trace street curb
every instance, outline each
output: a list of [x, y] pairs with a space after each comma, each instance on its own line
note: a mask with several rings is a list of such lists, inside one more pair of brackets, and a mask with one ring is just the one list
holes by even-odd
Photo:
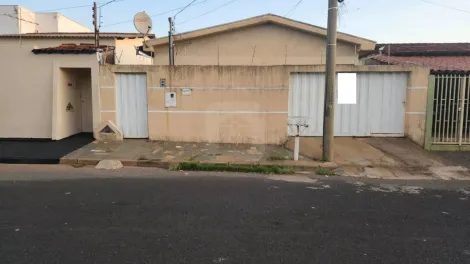
[[58, 164], [60, 163], [60, 159], [56, 158], [1, 158], [0, 160], [0, 164]]
[[[285, 162], [287, 161], [275, 162], [231, 162], [209, 161], [201, 161], [198, 163], [205, 164], [214, 164], [237, 165], [254, 166], [258, 165], [265, 166], [284, 166], [289, 167], [297, 171], [314, 171], [319, 168], [331, 169], [335, 169], [339, 167], [338, 164], [331, 162], [312, 162], [312, 164], [302, 164], [296, 165], [294, 161]], [[167, 169], [173, 164], [184, 163], [189, 161], [172, 161], [150, 160], [120, 160], [123, 166], [128, 167], [149, 167]], [[74, 158], [63, 158], [60, 160], [60, 164], [73, 165], [73, 164], [88, 165], [96, 165], [103, 159], [94, 159], [86, 158], [88, 159]]]

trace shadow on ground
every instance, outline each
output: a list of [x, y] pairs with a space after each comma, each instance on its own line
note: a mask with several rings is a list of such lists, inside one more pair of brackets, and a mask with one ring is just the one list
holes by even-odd
[[58, 164], [63, 156], [92, 142], [94, 139], [92, 133], [81, 133], [58, 141], [48, 140], [34, 140], [24, 139], [18, 140], [14, 139], [0, 139], [0, 163], [21, 164]]

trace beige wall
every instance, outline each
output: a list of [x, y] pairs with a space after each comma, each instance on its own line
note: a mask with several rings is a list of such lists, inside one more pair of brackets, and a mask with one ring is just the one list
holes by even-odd
[[143, 39], [139, 38], [134, 39], [124, 39], [120, 40], [116, 39], [115, 42], [115, 64], [124, 64], [124, 65], [128, 64], [135, 65], [133, 64], [142, 65], [149, 65], [153, 64], [153, 60], [151, 57], [141, 56], [136, 55], [136, 51], [135, 46], [143, 46]]
[[[326, 37], [291, 29], [273, 24], [261, 24], [263, 25], [254, 26], [233, 31], [187, 40], [181, 40], [175, 37], [175, 65], [301, 65], [324, 64], [326, 54], [325, 49]], [[337, 51], [337, 64], [357, 64], [358, 58], [355, 45], [344, 42], [338, 42]], [[168, 49], [167, 44], [155, 47], [155, 53], [154, 64], [159, 65], [168, 65]]]
[[[76, 55], [42, 54], [36, 55], [31, 52], [34, 46], [53, 47], [69, 41], [50, 39], [40, 41], [36, 39], [22, 39], [22, 45], [19, 45], [19, 39], [0, 39], [0, 56], [1, 60], [0, 67], [0, 138], [53, 138], [53, 120], [54, 110], [63, 109], [54, 98], [53, 87], [59, 87], [59, 68], [92, 68], [92, 87], [98, 87], [98, 80], [99, 70], [95, 55]], [[95, 121], [99, 123], [99, 105], [97, 101], [93, 108], [97, 111]], [[90, 39], [77, 39], [77, 43], [85, 43]], [[94, 97], [99, 101], [99, 94]]]
[[[287, 138], [287, 125], [289, 78], [291, 72], [324, 72], [324, 66], [272, 66], [268, 67], [248, 66], [144, 66], [114, 65], [107, 67], [102, 67], [100, 79], [101, 111], [100, 116], [102, 122], [108, 120], [116, 121], [115, 90], [114, 73], [121, 72], [147, 73], [149, 121], [149, 134], [151, 140], [198, 141], [240, 143], [265, 143], [280, 144]], [[419, 93], [426, 93], [427, 84], [429, 69], [416, 67], [382, 66], [358, 66], [338, 65], [338, 72], [410, 72], [408, 95], [406, 106], [406, 135], [421, 146], [424, 141], [424, 127], [425, 115], [416, 115], [426, 111], [426, 95], [422, 101]], [[164, 108], [164, 94], [167, 90], [177, 92], [177, 108]], [[191, 95], [182, 96], [182, 88], [191, 88]], [[166, 78], [167, 88], [160, 88], [160, 78]]]

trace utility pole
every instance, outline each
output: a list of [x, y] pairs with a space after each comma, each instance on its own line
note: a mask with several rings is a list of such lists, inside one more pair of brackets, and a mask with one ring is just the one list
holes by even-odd
[[171, 17], [168, 18], [169, 22], [169, 33], [168, 31], [169, 37], [169, 57], [169, 65], [174, 65], [174, 57], [173, 40], [173, 29], [174, 27], [173, 22], [173, 18]]
[[99, 31], [98, 27], [99, 27], [98, 23], [97, 14], [97, 5], [95, 1], [93, 4], [92, 11], [93, 9], [93, 19], [94, 31], [95, 45], [95, 49], [98, 50], [99, 46]]
[[323, 132], [323, 142], [322, 157], [324, 161], [332, 161], [334, 155], [333, 151], [334, 137], [334, 108], [335, 94], [336, 72], [336, 54], [337, 32], [338, 8], [338, 2], [342, 2], [345, 0], [328, 0], [328, 13], [327, 36], [326, 59], [326, 79], [325, 86]]

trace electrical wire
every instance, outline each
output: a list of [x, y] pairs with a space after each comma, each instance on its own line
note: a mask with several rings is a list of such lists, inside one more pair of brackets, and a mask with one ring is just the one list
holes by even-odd
[[237, 0], [232, 0], [216, 8], [206, 12], [200, 15], [193, 17], [182, 22], [177, 24], [178, 25], [184, 24], [185, 23], [191, 20], [196, 19], [211, 13], [216, 11], [234, 2], [239, 1]]
[[431, 1], [427, 0], [419, 0], [426, 3], [432, 4], [445, 8], [457, 11], [468, 13], [470, 13], [470, 11], [468, 10], [458, 8], [446, 5]]
[[[39, 12], [47, 12], [58, 11], [62, 10], [73, 9], [79, 8], [90, 7], [94, 5], [82, 5], [80, 6], [75, 6], [65, 7], [54, 9], [44, 10], [36, 11]], [[35, 13], [34, 11], [33, 13]]]
[[301, 4], [303, 0], [299, 0], [286, 14], [284, 17], [286, 17], [291, 13], [295, 11], [297, 7]]
[[101, 18], [103, 17], [102, 14], [101, 9], [105, 6], [111, 4], [115, 2], [121, 2], [125, 0], [112, 0], [110, 1], [109, 1], [103, 4], [98, 7], [99, 17], [99, 28], [100, 30], [102, 26], [102, 22]]
[[34, 22], [21, 18], [17, 17], [18, 16], [13, 16], [9, 14], [3, 14], [1, 15], [5, 16], [15, 19], [23, 21], [29, 23], [37, 25], [39, 25], [38, 23]]
[[175, 17], [182, 12], [187, 8], [193, 4], [196, 0], [194, 0], [192, 1], [182, 9], [175, 14], [173, 18], [173, 19], [177, 18]]
[[[181, 7], [173, 9], [172, 9], [164, 12], [153, 15], [148, 16], [150, 17], [157, 17], [166, 14], [183, 9], [185, 7]], [[132, 19], [133, 20], [128, 20], [114, 23], [110, 24], [103, 25], [102, 27], [105, 27], [117, 25], [127, 23], [135, 21]], [[194, 4], [192, 5], [196, 5], [201, 4], [208, 1], [209, 0], [202, 0], [204, 1], [197, 2]]]

